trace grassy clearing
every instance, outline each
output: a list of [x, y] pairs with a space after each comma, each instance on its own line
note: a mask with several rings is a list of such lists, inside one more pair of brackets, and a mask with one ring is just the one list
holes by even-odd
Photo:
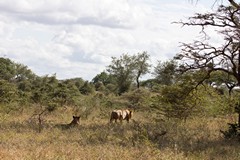
[[[128, 125], [124, 120], [124, 124], [108, 124], [108, 117], [99, 119], [98, 118], [82, 119], [79, 127], [68, 129], [62, 129], [53, 125], [66, 122], [67, 123], [71, 121], [71, 112], [62, 114], [58, 112], [45, 116], [44, 127], [40, 134], [37, 125], [34, 120], [29, 121], [29, 112], [19, 114], [15, 113], [9, 114], [0, 114], [0, 159], [30, 159], [28, 160], [37, 159], [74, 159], [93, 160], [97, 159], [112, 160], [120, 158], [126, 160], [136, 159], [140, 160], [179, 159], [236, 159], [240, 159], [240, 144], [235, 140], [225, 140], [219, 132], [220, 129], [224, 129], [229, 119], [223, 117], [219, 118], [200, 118], [192, 119], [186, 122], [178, 122], [173, 120], [156, 122], [150, 119], [141, 118], [143, 113], [136, 113], [132, 121]], [[164, 131], [168, 132], [163, 135]]]

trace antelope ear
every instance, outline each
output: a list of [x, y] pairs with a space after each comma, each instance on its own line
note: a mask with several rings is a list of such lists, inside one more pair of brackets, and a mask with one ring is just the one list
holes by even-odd
[[75, 117], [76, 116], [73, 116], [73, 120]]

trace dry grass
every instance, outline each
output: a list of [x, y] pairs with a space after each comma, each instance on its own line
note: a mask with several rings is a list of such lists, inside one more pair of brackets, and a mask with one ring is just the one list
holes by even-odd
[[[122, 124], [108, 124], [108, 117], [101, 119], [82, 119], [80, 127], [68, 129], [63, 129], [53, 126], [59, 123], [67, 123], [71, 121], [72, 116], [70, 112], [65, 112], [63, 115], [58, 112], [45, 116], [44, 129], [38, 134], [37, 124], [33, 121], [28, 121], [31, 114], [28, 110], [27, 112], [19, 114], [15, 113], [9, 114], [0, 114], [0, 159], [5, 160], [11, 159], [13, 160], [56, 159], [62, 160], [67, 159], [100, 160], [98, 159], [109, 160], [119, 159], [128, 160], [136, 159], [143, 160], [190, 159], [228, 159], [235, 160], [240, 159], [240, 144], [235, 140], [225, 140], [219, 132], [220, 129], [224, 129], [226, 126], [227, 119], [223, 118], [203, 118], [193, 119], [186, 122], [166, 121], [155, 122], [148, 119], [141, 118], [141, 113], [136, 113], [133, 121], [128, 124], [125, 122]], [[163, 131], [168, 132], [162, 136]]]

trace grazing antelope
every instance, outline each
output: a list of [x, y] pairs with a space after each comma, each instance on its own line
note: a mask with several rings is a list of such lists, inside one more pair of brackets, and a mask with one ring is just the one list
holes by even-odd
[[127, 110], [114, 110], [111, 112], [110, 123], [114, 120], [116, 123], [118, 119], [121, 123], [122, 121], [123, 120], [127, 120], [128, 123], [130, 119], [131, 119], [132, 115], [133, 114], [131, 110], [125, 109]]

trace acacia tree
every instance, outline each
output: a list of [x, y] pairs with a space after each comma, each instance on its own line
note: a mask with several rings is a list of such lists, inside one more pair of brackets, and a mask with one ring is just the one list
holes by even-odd
[[[197, 70], [201, 69], [206, 70], [206, 74], [203, 77], [199, 84], [203, 82], [211, 76], [211, 73], [218, 71], [223, 72], [231, 77], [234, 77], [234, 81], [231, 81], [231, 85], [236, 86], [240, 86], [240, 24], [239, 20], [240, 14], [240, 7], [232, 4], [233, 1], [228, 1], [234, 6], [225, 6], [221, 5], [216, 12], [203, 14], [197, 13], [192, 17], [189, 18], [187, 22], [178, 22], [184, 26], [199, 26], [202, 28], [201, 33], [205, 36], [203, 37], [209, 36], [208, 31], [205, 27], [211, 27], [222, 37], [223, 43], [218, 46], [211, 43], [211, 39], [206, 39], [196, 40], [192, 43], [182, 43], [182, 49], [181, 53], [177, 54], [175, 58], [185, 63], [181, 67], [181, 71]], [[239, 115], [238, 123], [240, 126], [240, 112], [237, 112]]]
[[[219, 92], [219, 93], [223, 94], [224, 92], [223, 88], [226, 87], [227, 87], [228, 91], [228, 93], [230, 96], [235, 86], [236, 82], [235, 78], [232, 76], [224, 72], [218, 71], [211, 73], [211, 77], [205, 81], [210, 85], [216, 87], [216, 88]], [[224, 85], [224, 86], [222, 85], [223, 83]]]
[[134, 77], [134, 68], [135, 66], [133, 62], [133, 57], [126, 54], [124, 54], [119, 57], [121, 58], [112, 57], [112, 61], [111, 65], [109, 65], [107, 70], [114, 78], [116, 82], [117, 86], [117, 90], [118, 94], [121, 94], [129, 90], [132, 81]]
[[135, 64], [136, 78], [137, 88], [141, 87], [140, 86], [139, 78], [143, 75], [147, 74], [149, 71], [149, 69], [151, 66], [148, 62], [150, 56], [149, 55], [147, 52], [142, 52], [144, 53], [138, 53], [135, 59]]
[[117, 90], [118, 94], [121, 94], [129, 90], [130, 87], [135, 78], [136, 80], [137, 86], [139, 89], [140, 85], [139, 78], [143, 75], [149, 72], [149, 70], [150, 64], [148, 63], [149, 57], [149, 56], [146, 51], [142, 53], [138, 53], [137, 55], [133, 55], [131, 56], [127, 54], [124, 54], [119, 57], [121, 58], [112, 57], [112, 62], [108, 67], [107, 71], [109, 72], [111, 77], [113, 77], [113, 78], [117, 85]]
[[154, 71], [153, 74], [155, 77], [156, 82], [160, 84], [166, 85], [170, 85], [174, 83], [175, 82], [177, 73], [176, 72], [178, 65], [176, 61], [174, 60], [169, 60], [171, 61], [166, 61], [164, 62], [158, 61], [158, 63], [156, 67], [154, 67]]

